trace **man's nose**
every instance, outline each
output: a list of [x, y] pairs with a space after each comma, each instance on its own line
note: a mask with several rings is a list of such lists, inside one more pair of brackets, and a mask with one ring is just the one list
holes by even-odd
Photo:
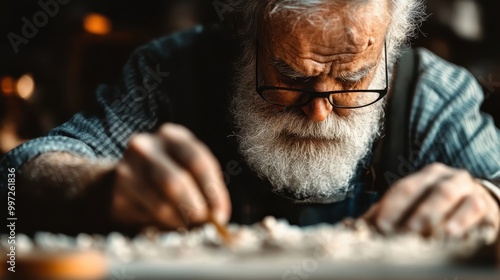
[[331, 112], [332, 114], [333, 107], [330, 103], [327, 98], [316, 98], [312, 100], [307, 104], [300, 109], [306, 114], [309, 119], [316, 122], [320, 122], [325, 120], [328, 116]]

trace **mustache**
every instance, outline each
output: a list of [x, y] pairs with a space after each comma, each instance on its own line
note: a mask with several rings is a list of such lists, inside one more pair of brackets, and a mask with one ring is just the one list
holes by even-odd
[[[380, 110], [380, 105], [369, 108], [364, 108], [353, 110], [346, 116], [341, 116], [334, 113], [329, 114], [325, 120], [321, 122], [315, 122], [308, 119], [306, 115], [298, 108], [290, 108], [274, 112], [264, 111], [261, 106], [256, 106], [248, 111], [248, 117], [244, 117], [247, 122], [252, 122], [256, 125], [264, 123], [273, 124], [268, 127], [270, 134], [276, 139], [285, 137], [289, 138], [309, 140], [345, 141], [357, 135], [350, 135], [355, 132], [350, 128], [358, 124], [361, 115], [366, 114], [373, 114], [373, 111]], [[264, 102], [261, 100], [255, 100], [252, 102]]]

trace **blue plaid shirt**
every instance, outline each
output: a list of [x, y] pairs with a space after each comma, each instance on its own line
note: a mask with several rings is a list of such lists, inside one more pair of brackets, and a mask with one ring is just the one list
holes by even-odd
[[[153, 131], [164, 122], [175, 122], [186, 126], [210, 147], [221, 163], [223, 170], [227, 171], [228, 165], [236, 163], [241, 172], [228, 175], [226, 179], [230, 191], [243, 189], [233, 185], [244, 184], [250, 185], [241, 197], [232, 196], [235, 217], [256, 216], [242, 222], [252, 222], [268, 214], [281, 215], [264, 207], [260, 210], [248, 206], [252, 197], [257, 201], [267, 195], [264, 190], [253, 186], [263, 184], [244, 163], [237, 151], [237, 144], [234, 137], [228, 137], [233, 131], [230, 115], [227, 110], [231, 94], [232, 63], [239, 47], [226, 32], [219, 28], [198, 27], [156, 40], [134, 51], [123, 70], [122, 80], [115, 85], [102, 85], [97, 90], [98, 111], [91, 114], [80, 112], [67, 122], [49, 132], [47, 136], [29, 141], [10, 151], [0, 162], [0, 189], [5, 190], [7, 179], [7, 168], [20, 169], [24, 163], [43, 153], [50, 152], [68, 152], [82, 157], [120, 160], [130, 136], [135, 133]], [[454, 167], [466, 169], [475, 177], [491, 179], [500, 179], [500, 132], [489, 115], [481, 113], [479, 109], [483, 99], [483, 93], [473, 76], [463, 68], [448, 63], [427, 50], [419, 49], [420, 64], [419, 75], [410, 116], [409, 135], [412, 159], [407, 161], [414, 171], [432, 162], [441, 162]], [[297, 223], [311, 210], [302, 210], [297, 219]], [[324, 218], [331, 221], [340, 219], [344, 214], [334, 218]]]

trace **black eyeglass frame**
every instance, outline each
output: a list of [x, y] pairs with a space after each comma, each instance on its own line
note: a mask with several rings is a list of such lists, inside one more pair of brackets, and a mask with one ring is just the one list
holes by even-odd
[[[283, 87], [269, 86], [259, 86], [258, 63], [258, 55], [259, 57], [258, 48], [259, 48], [258, 39], [256, 39], [256, 79], [256, 90], [260, 97], [272, 105], [287, 108], [294, 108], [304, 106], [311, 102], [314, 98], [327, 98], [330, 104], [336, 108], [347, 109], [354, 109], [366, 107], [371, 105], [381, 100], [387, 95], [388, 91], [389, 80], [388, 75], [388, 71], [387, 50], [386, 41], [384, 41], [385, 68], [386, 84], [385, 89], [361, 90], [352, 90], [334, 91], [320, 92], [308, 90]], [[266, 90], [286, 90], [303, 93], [308, 93], [309, 97], [307, 101], [298, 105], [288, 106], [273, 103], [266, 99], [262, 93]], [[330, 98], [330, 95], [335, 94], [348, 93], [352, 92], [375, 92], [379, 94], [378, 98], [372, 102], [359, 106], [341, 106], [334, 104]]]

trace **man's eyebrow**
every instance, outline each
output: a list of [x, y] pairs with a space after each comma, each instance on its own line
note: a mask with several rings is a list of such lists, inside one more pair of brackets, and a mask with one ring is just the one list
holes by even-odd
[[340, 80], [351, 82], [357, 82], [361, 80], [369, 74], [372, 70], [372, 69], [376, 67], [376, 64], [372, 63], [371, 64], [364, 66], [359, 69], [352, 72], [348, 72], [342, 73], [336, 77]]
[[[273, 60], [271, 63], [277, 70], [279, 72], [283, 75], [289, 78], [296, 79], [306, 79], [311, 77], [300, 72], [280, 59]], [[357, 82], [361, 80], [369, 74], [376, 65], [375, 63], [371, 63], [365, 66], [364, 66], [359, 69], [352, 72], [347, 72], [339, 74], [337, 77], [339, 80], [351, 82]]]
[[280, 59], [276, 59], [271, 62], [271, 63], [276, 69], [279, 73], [289, 78], [296, 79], [303, 79], [308, 78], [310, 77], [306, 75], [293, 68], [293, 67], [287, 64], [287, 63]]

